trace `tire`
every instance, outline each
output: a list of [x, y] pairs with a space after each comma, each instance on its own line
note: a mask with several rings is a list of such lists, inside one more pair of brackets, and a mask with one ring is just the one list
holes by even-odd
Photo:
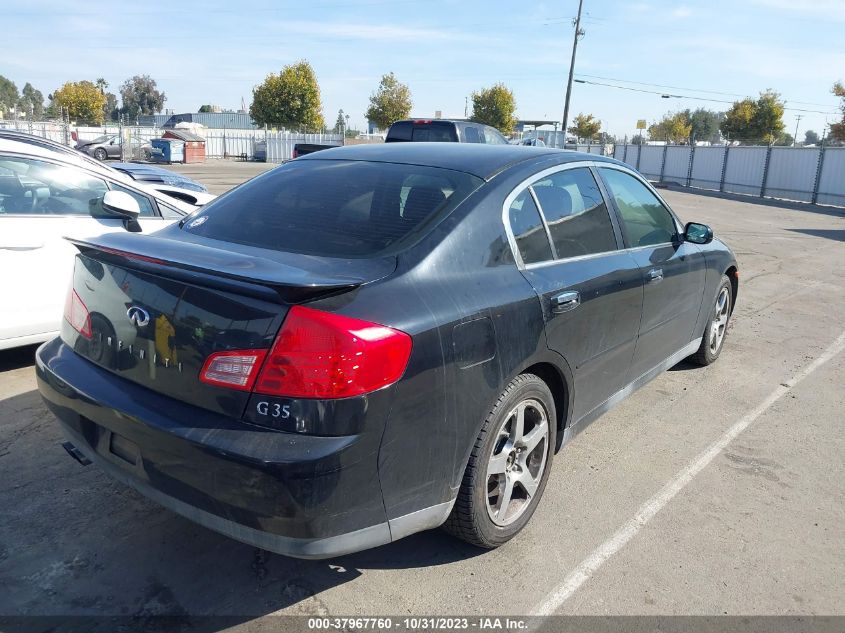
[[107, 153], [105, 149], [101, 148], [94, 149], [93, 156], [94, 158], [100, 161], [105, 161], [107, 158]]
[[[553, 460], [557, 420], [553, 397], [545, 382], [534, 374], [524, 374], [517, 377], [509, 384], [487, 416], [471, 453], [454, 507], [443, 528], [452, 535], [480, 547], [491, 549], [504, 544], [522, 530], [536, 510], [545, 488]], [[522, 434], [517, 428], [522, 411]], [[509, 485], [511, 494], [503, 508]]]
[[733, 307], [733, 288], [729, 278], [724, 274], [720, 282], [714, 303], [703, 334], [701, 344], [697, 352], [689, 357], [690, 361], [701, 366], [708, 366], [717, 360], [723, 348]]

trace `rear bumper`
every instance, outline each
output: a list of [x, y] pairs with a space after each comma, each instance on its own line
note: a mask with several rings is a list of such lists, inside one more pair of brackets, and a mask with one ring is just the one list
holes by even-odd
[[329, 557], [385, 544], [409, 533], [437, 525], [448, 515], [448, 507], [432, 508], [387, 522], [377, 470], [379, 433], [334, 437], [307, 436], [263, 429], [180, 402], [120, 378], [81, 358], [58, 338], [42, 345], [35, 354], [38, 388], [71, 442], [88, 458], [113, 477], [133, 487], [156, 502], [200, 524], [238, 540], [281, 554], [305, 558]]

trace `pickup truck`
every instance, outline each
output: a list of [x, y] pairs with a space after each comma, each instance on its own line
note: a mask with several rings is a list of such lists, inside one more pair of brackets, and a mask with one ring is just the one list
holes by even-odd
[[497, 144], [509, 144], [504, 136], [496, 129], [490, 126], [469, 121], [465, 121], [438, 119], [408, 119], [394, 122], [389, 128], [385, 142], [451, 142]]

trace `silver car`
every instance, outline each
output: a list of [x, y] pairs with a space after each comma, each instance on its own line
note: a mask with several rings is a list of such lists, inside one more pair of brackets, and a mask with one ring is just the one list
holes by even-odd
[[[98, 137], [92, 140], [80, 140], [76, 143], [75, 148], [101, 161], [108, 159], [121, 159], [121, 149], [120, 138], [118, 134], [106, 134]], [[151, 145], [149, 142], [135, 139], [140, 147], [141, 158], [149, 161], [151, 154]]]

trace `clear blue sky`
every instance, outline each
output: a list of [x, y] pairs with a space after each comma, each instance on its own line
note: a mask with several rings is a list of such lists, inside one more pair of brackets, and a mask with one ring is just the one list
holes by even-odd
[[[1, 71], [21, 88], [27, 80], [46, 95], [68, 80], [106, 78], [115, 94], [120, 83], [133, 74], [150, 74], [167, 95], [166, 108], [192, 112], [206, 102], [238, 109], [242, 98], [249, 107], [252, 87], [286, 64], [305, 58], [313, 64], [320, 82], [326, 121], [331, 126], [340, 107], [350, 114], [352, 127], [363, 126], [368, 97], [384, 73], [392, 71], [413, 90], [413, 115], [464, 116], [465, 98], [474, 90], [502, 81], [514, 90], [520, 119], [561, 119], [577, 0], [508, 1], [454, 0], [247, 0], [208, 2], [146, 0], [142, 2], [29, 0], [4, 7]], [[829, 92], [835, 80], [845, 80], [845, 0], [701, 0], [696, 2], [584, 0], [584, 38], [579, 45], [575, 76], [592, 81], [725, 101], [772, 88], [783, 94], [788, 107], [832, 113], [786, 111], [785, 123], [792, 134], [797, 114], [801, 114], [799, 139], [808, 127], [820, 133], [826, 120], [833, 121], [838, 100]], [[589, 112], [601, 119], [612, 134], [631, 134], [638, 118], [654, 120], [667, 111], [700, 106], [725, 110], [730, 104], [689, 98], [662, 99], [660, 95], [575, 83], [570, 113]], [[662, 88], [644, 84], [662, 84], [678, 88]]]

